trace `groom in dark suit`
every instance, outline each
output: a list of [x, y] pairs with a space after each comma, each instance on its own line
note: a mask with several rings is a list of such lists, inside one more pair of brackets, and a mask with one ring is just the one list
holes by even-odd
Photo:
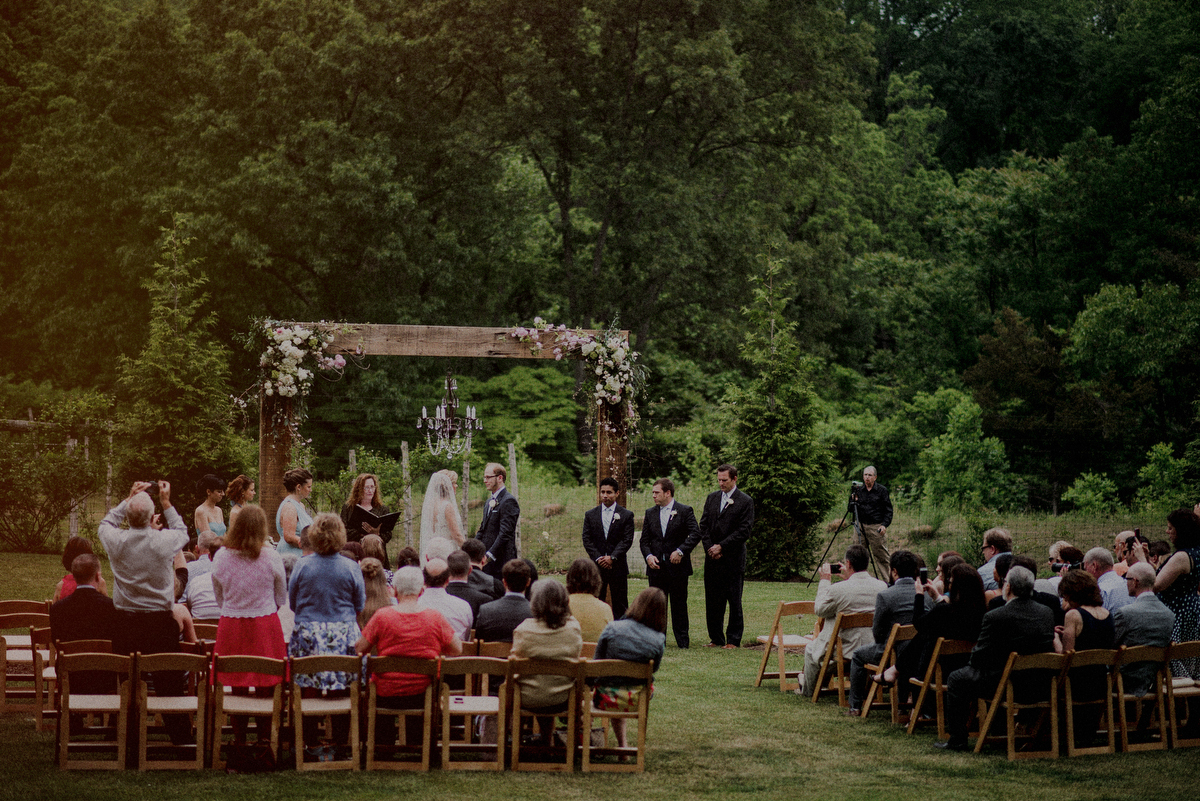
[[602, 582], [598, 597], [604, 601], [606, 590], [611, 590], [611, 604], [614, 620], [623, 617], [628, 606], [628, 567], [626, 555], [632, 545], [634, 534], [634, 522], [632, 512], [616, 503], [619, 487], [618, 482], [612, 478], [603, 478], [599, 486], [600, 505], [585, 513], [582, 534], [583, 545], [588, 555], [599, 567]]
[[640, 541], [640, 549], [645, 559], [650, 586], [662, 589], [667, 598], [672, 628], [677, 644], [682, 649], [690, 646], [687, 603], [688, 579], [693, 572], [689, 554], [700, 541], [701, 535], [692, 508], [674, 501], [674, 483], [665, 478], [654, 482], [652, 493], [655, 506], [646, 511]]
[[521, 512], [517, 499], [505, 489], [506, 471], [502, 464], [490, 463], [485, 466], [484, 481], [490, 494], [485, 506], [483, 519], [475, 536], [486, 548], [483, 564], [484, 572], [494, 577], [500, 578], [504, 566], [508, 561], [518, 558], [515, 536], [516, 526]]
[[[754, 520], [754, 505], [751, 497], [737, 488], [737, 469], [729, 463], [717, 468], [719, 490], [710, 494], [706, 500], [700, 525], [702, 540], [706, 552], [704, 577], [707, 625], [711, 647], [736, 648], [740, 646], [744, 628], [742, 605], [742, 593], [746, 556], [746, 545]], [[727, 632], [722, 632], [726, 605], [730, 609]]]

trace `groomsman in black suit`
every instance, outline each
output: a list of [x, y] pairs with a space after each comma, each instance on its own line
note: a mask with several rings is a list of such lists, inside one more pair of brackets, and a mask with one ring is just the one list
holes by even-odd
[[515, 539], [515, 531], [520, 513], [518, 500], [505, 489], [506, 471], [502, 464], [490, 463], [485, 466], [484, 481], [490, 494], [485, 506], [483, 519], [475, 536], [482, 542], [486, 549], [483, 565], [484, 572], [494, 577], [500, 578], [505, 563], [518, 557]]
[[688, 579], [693, 571], [689, 554], [700, 541], [701, 535], [692, 508], [674, 501], [674, 483], [665, 478], [654, 482], [652, 493], [655, 506], [646, 511], [640, 541], [640, 549], [645, 559], [650, 586], [662, 589], [667, 598], [673, 633], [679, 648], [688, 648], [690, 644], [687, 603]]
[[[702, 540], [706, 552], [704, 577], [707, 627], [710, 639], [708, 646], [732, 649], [740, 646], [744, 628], [742, 604], [742, 594], [746, 555], [746, 545], [754, 520], [754, 505], [751, 497], [737, 488], [737, 469], [729, 463], [717, 468], [718, 491], [711, 493], [706, 500], [700, 525]], [[726, 606], [730, 609], [727, 631], [722, 632]]]
[[604, 601], [606, 590], [611, 590], [611, 604], [614, 620], [623, 617], [628, 606], [628, 567], [626, 555], [632, 545], [634, 534], [634, 524], [633, 513], [616, 503], [619, 487], [618, 482], [612, 478], [603, 478], [600, 483], [599, 493], [601, 504], [585, 513], [582, 534], [583, 544], [588, 555], [599, 567], [602, 582], [598, 597]]

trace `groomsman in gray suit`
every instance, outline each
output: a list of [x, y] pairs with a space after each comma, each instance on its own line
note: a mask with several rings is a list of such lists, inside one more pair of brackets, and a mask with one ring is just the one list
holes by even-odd
[[[1146, 562], [1137, 562], [1130, 566], [1125, 577], [1133, 601], [1113, 611], [1116, 645], [1130, 647], [1144, 645], [1163, 647], [1169, 645], [1176, 614], [1163, 604], [1153, 591], [1156, 575], [1154, 569]], [[1121, 668], [1127, 694], [1144, 695], [1153, 692], [1155, 665], [1151, 663], [1134, 663]]]

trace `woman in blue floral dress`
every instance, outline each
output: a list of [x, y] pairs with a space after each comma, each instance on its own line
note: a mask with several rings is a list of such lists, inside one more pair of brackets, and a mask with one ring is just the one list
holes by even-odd
[[[296, 617], [287, 652], [294, 658], [313, 655], [356, 655], [355, 645], [361, 634], [357, 620], [365, 604], [366, 594], [361, 569], [355, 561], [339, 555], [347, 540], [344, 525], [337, 515], [326, 513], [317, 516], [308, 530], [308, 538], [314, 553], [300, 559], [293, 570], [288, 589], [289, 603]], [[354, 677], [348, 673], [330, 671], [309, 675], [298, 676], [296, 680], [306, 697], [333, 696], [346, 693]], [[338, 746], [348, 742], [348, 720], [335, 715], [333, 738]], [[314, 717], [304, 719], [305, 741], [312, 745], [317, 738], [319, 721]]]

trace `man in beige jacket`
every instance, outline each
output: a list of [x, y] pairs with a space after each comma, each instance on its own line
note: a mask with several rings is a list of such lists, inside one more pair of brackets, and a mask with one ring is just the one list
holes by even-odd
[[[841, 613], [874, 612], [877, 595], [888, 587], [886, 583], [871, 576], [868, 570], [871, 556], [863, 545], [852, 545], [846, 550], [844, 562], [839, 566], [841, 581], [832, 584], [833, 569], [830, 564], [823, 565], [819, 572], [819, 584], [815, 602], [815, 614], [825, 619], [821, 631], [805, 649], [804, 664], [804, 682], [799, 692], [810, 696], [820, 670], [820, 663], [830, 639], [836, 618]], [[842, 637], [844, 656], [851, 659], [856, 648], [874, 643], [872, 628], [852, 629]]]

